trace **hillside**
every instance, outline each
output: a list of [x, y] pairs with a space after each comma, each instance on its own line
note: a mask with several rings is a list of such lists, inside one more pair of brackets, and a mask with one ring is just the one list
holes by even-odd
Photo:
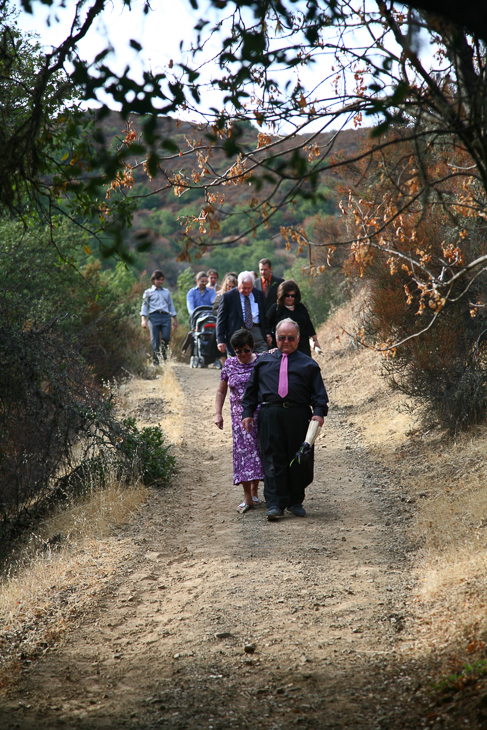
[[[130, 194], [137, 202], [133, 227], [126, 235], [126, 244], [133, 251], [138, 243], [151, 243], [149, 254], [137, 255], [138, 270], [151, 269], [163, 263], [169, 284], [174, 284], [178, 272], [187, 266], [186, 262], [176, 263], [176, 259], [181, 250], [182, 228], [177, 216], [198, 215], [204, 204], [204, 196], [200, 190], [187, 191], [177, 198], [173, 191], [165, 189], [165, 174], [177, 170], [188, 172], [196, 165], [196, 154], [181, 157], [176, 153], [167, 161], [159, 175], [150, 180], [141, 166], [134, 170], [135, 185]], [[311, 226], [318, 215], [331, 217], [337, 213], [336, 183], [344, 179], [339, 171], [322, 173], [319, 182], [319, 189], [325, 199], [317, 204], [300, 198], [294, 205], [287, 205], [270, 219], [268, 227], [257, 230], [256, 235], [243, 239], [238, 245], [239, 251], [243, 246], [241, 269], [245, 266], [255, 268], [259, 258], [266, 255], [273, 259], [275, 271], [280, 274], [293, 263], [295, 251], [286, 251], [285, 241], [280, 232], [280, 226], [297, 225]], [[220, 230], [214, 237], [216, 247], [203, 254], [203, 268], [211, 265], [223, 268], [227, 263], [216, 248], [248, 228], [249, 222], [244, 210], [256, 193], [252, 185], [240, 186], [231, 185], [222, 189], [226, 199], [219, 207], [221, 219]], [[186, 123], [163, 118], [158, 129], [163, 144], [171, 141], [185, 154], [188, 149], [188, 140], [205, 139], [205, 131]], [[333, 158], [356, 153], [366, 136], [366, 130], [345, 130], [337, 136], [333, 149]], [[102, 123], [106, 139], [122, 139], [125, 123], [119, 115], [112, 113]], [[235, 159], [227, 156], [222, 146], [216, 146], [208, 163], [213, 171], [221, 174]], [[239, 141], [247, 150], [253, 147], [258, 130], [247, 124], [239, 127]], [[256, 195], [261, 199], [267, 198], [272, 190], [270, 181], [263, 178], [261, 190]], [[315, 141], [318, 147], [324, 149], [335, 133], [319, 134]], [[140, 134], [142, 120], [132, 117], [134, 129]], [[279, 195], [284, 194], [291, 184], [289, 180], [280, 190]], [[249, 264], [245, 264], [246, 256], [252, 259]], [[141, 161], [133, 159], [132, 165]], [[198, 252], [193, 251], [193, 261]], [[228, 265], [232, 268], [234, 257]], [[290, 140], [284, 149], [292, 145]]]

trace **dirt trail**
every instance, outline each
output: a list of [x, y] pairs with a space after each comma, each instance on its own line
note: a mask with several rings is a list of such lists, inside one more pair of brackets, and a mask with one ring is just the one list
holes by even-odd
[[[376, 473], [347, 422], [346, 412], [333, 405], [333, 386], [330, 382], [332, 406], [316, 450], [315, 480], [306, 494], [307, 519], [290, 516], [277, 523], [266, 523], [264, 504], [240, 517], [235, 510], [242, 497], [241, 488], [232, 486], [231, 436], [228, 403], [223, 433], [211, 424], [219, 371], [190, 369], [185, 365], [173, 366], [185, 395], [183, 441], [178, 450], [180, 473], [169, 490], [157, 492], [120, 538], [133, 540], [133, 556], [89, 616], [84, 615], [65, 641], [24, 672], [18, 695], [5, 704], [0, 712], [0, 728], [283, 728], [388, 728], [417, 727], [400, 693], [401, 681], [388, 685], [398, 634], [404, 620], [404, 598], [408, 579], [400, 536], [387, 526], [387, 474]], [[129, 395], [128, 410], [143, 412], [142, 402], [159, 397], [157, 380], [137, 383], [137, 402]], [[397, 668], [407, 686], [407, 670]], [[247, 644], [256, 645], [253, 654], [244, 651]]]

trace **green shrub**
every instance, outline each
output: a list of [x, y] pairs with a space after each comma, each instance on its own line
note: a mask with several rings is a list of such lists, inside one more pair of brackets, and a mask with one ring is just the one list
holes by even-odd
[[65, 222], [54, 225], [52, 229], [32, 228], [24, 230], [22, 223], [0, 220], [0, 324], [21, 330], [31, 328], [37, 329], [56, 319], [56, 330], [67, 334], [76, 341], [76, 346], [97, 379], [102, 381], [142, 372], [145, 366], [146, 338], [138, 317], [144, 285], [122, 262], [113, 270], [103, 270], [100, 262], [87, 257], [84, 246], [89, 250], [88, 241], [77, 229]]
[[181, 324], [189, 320], [189, 316], [186, 304], [186, 297], [187, 293], [195, 284], [195, 275], [192, 268], [188, 267], [179, 274], [177, 281], [177, 289], [172, 298]]
[[140, 473], [146, 486], [156, 486], [161, 487], [166, 485], [175, 472], [175, 457], [168, 453], [171, 446], [164, 446], [164, 437], [160, 427], [144, 427], [140, 432], [137, 428], [135, 418], [126, 418], [123, 422], [124, 431], [119, 448], [119, 452], [134, 465], [136, 473]]

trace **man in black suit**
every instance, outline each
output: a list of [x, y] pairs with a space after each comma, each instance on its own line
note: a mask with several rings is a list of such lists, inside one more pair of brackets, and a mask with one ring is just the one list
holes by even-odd
[[317, 361], [298, 351], [300, 334], [298, 325], [288, 317], [277, 324], [277, 351], [260, 356], [251, 373], [242, 402], [242, 423], [247, 432], [255, 427], [254, 414], [259, 402], [261, 406], [258, 418], [258, 437], [260, 454], [265, 473], [264, 488], [268, 521], [275, 521], [283, 517], [285, 509], [298, 517], [306, 517], [306, 511], [303, 505], [305, 489], [313, 480], [313, 450], [306, 462], [302, 463], [295, 457], [306, 436], [310, 418], [321, 426], [328, 411], [328, 398]]
[[245, 327], [250, 330], [254, 338], [256, 352], [267, 352], [271, 338], [267, 325], [264, 296], [261, 292], [254, 289], [254, 278], [250, 271], [244, 271], [239, 274], [237, 287], [223, 294], [220, 303], [217, 316], [216, 333], [218, 350], [223, 354], [227, 352], [231, 355], [235, 355], [230, 343], [230, 339], [234, 332]]
[[263, 292], [265, 299], [265, 308], [267, 313], [271, 306], [277, 302], [277, 290], [279, 285], [284, 281], [283, 279], [272, 275], [272, 268], [271, 261], [264, 257], [259, 263], [259, 270], [260, 278], [256, 281], [255, 286], [256, 289]]

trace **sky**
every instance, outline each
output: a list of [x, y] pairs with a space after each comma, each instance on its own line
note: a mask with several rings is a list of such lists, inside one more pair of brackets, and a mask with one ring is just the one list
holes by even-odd
[[[185, 0], [173, 0], [169, 3], [153, 2], [153, 10], [147, 15], [142, 14], [144, 0], [132, 0], [132, 9], [123, 6], [121, 2], [112, 2], [95, 23], [91, 30], [79, 44], [80, 55], [91, 61], [106, 45], [108, 39], [116, 49], [114, 56], [122, 68], [126, 65], [136, 61], [137, 56], [128, 45], [132, 37], [142, 42], [143, 48], [140, 57], [143, 62], [157, 70], [179, 55], [179, 43], [182, 36], [181, 29], [191, 30], [197, 18], [195, 12]], [[31, 16], [23, 10], [19, 19], [22, 28], [39, 34], [41, 42], [45, 46], [56, 45], [65, 37], [74, 16], [74, 3], [68, 0], [64, 9], [56, 0], [52, 6], [46, 6], [39, 2], [33, 2], [34, 12]]]
[[[140, 80], [141, 69], [149, 69], [154, 73], [166, 71], [171, 60], [175, 62], [190, 62], [188, 50], [194, 34], [193, 28], [200, 17], [212, 17], [207, 3], [199, 2], [200, 8], [197, 12], [191, 8], [189, 0], [153, 1], [151, 5], [152, 9], [146, 16], [143, 12], [144, 0], [131, 0], [132, 9], [124, 7], [122, 2], [114, 0], [95, 23], [88, 34], [78, 45], [79, 55], [89, 62], [110, 44], [114, 50], [109, 59], [109, 65], [121, 74], [128, 65], [131, 75]], [[24, 30], [36, 33], [42, 46], [47, 48], [58, 45], [68, 34], [74, 14], [74, 2], [67, 0], [65, 8], [60, 7], [59, 0], [54, 0], [52, 8], [37, 1], [33, 3], [34, 13], [30, 15], [21, 9], [18, 25]], [[210, 96], [206, 95], [205, 100], [208, 105], [220, 105], [219, 98], [215, 93]], [[130, 39], [140, 41], [143, 51], [137, 52], [130, 47]], [[208, 48], [209, 55], [213, 55], [217, 49], [216, 45]], [[211, 68], [202, 78], [210, 81]], [[182, 39], [184, 44], [184, 50], [179, 49]], [[20, 1], [16, 0], [16, 5], [20, 9]]]
[[[91, 60], [110, 43], [115, 50], [110, 59], [110, 65], [121, 73], [128, 64], [131, 73], [136, 79], [143, 67], [155, 73], [167, 70], [169, 62], [191, 61], [188, 49], [194, 36], [193, 27], [200, 17], [216, 19], [209, 4], [201, 1], [197, 11], [191, 8], [189, 0], [173, 0], [166, 2], [155, 0], [151, 3], [152, 11], [147, 15], [143, 15], [144, 0], [132, 0], [132, 9], [123, 6], [122, 2], [114, 0], [79, 45], [79, 54], [86, 60]], [[30, 15], [21, 9], [18, 23], [22, 29], [37, 34], [42, 45], [48, 48], [58, 44], [67, 36], [74, 14], [74, 2], [67, 0], [65, 8], [60, 7], [60, 0], [55, 0], [51, 8], [38, 1], [33, 2], [34, 14]], [[215, 90], [204, 94], [204, 105], [221, 107], [221, 97]], [[131, 49], [129, 43], [132, 38], [142, 43], [142, 51], [137, 53]], [[202, 71], [205, 81], [211, 81], [212, 68], [211, 64]], [[209, 59], [218, 51], [216, 43], [206, 48]], [[313, 76], [311, 71], [301, 70], [301, 76]], [[187, 119], [202, 121], [198, 117], [187, 115]], [[109, 106], [114, 107], [112, 100], [105, 99]], [[291, 72], [289, 78], [296, 80], [296, 74]], [[183, 52], [179, 46], [182, 38], [184, 45]], [[316, 83], [310, 77], [310, 86]], [[15, 1], [20, 9], [20, 0]]]
[[[111, 67], [122, 74], [128, 64], [131, 74], [139, 81], [142, 68], [149, 69], [155, 73], [167, 71], [171, 58], [175, 63], [190, 61], [189, 47], [194, 36], [194, 26], [200, 17], [216, 20], [208, 0], [200, 0], [198, 11], [193, 10], [188, 0], [151, 0], [151, 11], [147, 15], [143, 14], [144, 0], [131, 0], [131, 8], [124, 7], [122, 0], [113, 0], [79, 45], [79, 55], [89, 62], [110, 43], [115, 49], [109, 61]], [[53, 0], [53, 6], [44, 5], [40, 0], [33, 0], [34, 14], [30, 15], [21, 9], [19, 23], [22, 29], [37, 33], [42, 46], [57, 45], [66, 37], [74, 15], [74, 0]], [[331, 61], [324, 58], [319, 64], [299, 71], [300, 78], [308, 88], [312, 88], [330, 73]], [[222, 107], [222, 101], [218, 92], [205, 90], [203, 107]], [[217, 67], [210, 63], [203, 71], [203, 79], [209, 82]], [[280, 73], [283, 85], [288, 79], [295, 83], [297, 78], [296, 71]], [[209, 43], [206, 53], [210, 59], [219, 49], [216, 41]], [[142, 51], [138, 54], [128, 45], [132, 38], [142, 43]], [[178, 116], [194, 122], [202, 119], [190, 112]], [[325, 84], [322, 88], [326, 96], [334, 97], [330, 84]], [[112, 100], [102, 98], [111, 108], [116, 108]], [[283, 133], [292, 131], [289, 124], [290, 129], [282, 128]], [[336, 28], [331, 28], [329, 33], [336, 34]], [[20, 0], [14, 0], [20, 9]], [[360, 28], [357, 37], [360, 45]], [[183, 50], [179, 48], [183, 38]], [[354, 126], [351, 120], [346, 126]], [[64, 1], [66, 8], [60, 7]], [[349, 84], [353, 87], [353, 78]]]

